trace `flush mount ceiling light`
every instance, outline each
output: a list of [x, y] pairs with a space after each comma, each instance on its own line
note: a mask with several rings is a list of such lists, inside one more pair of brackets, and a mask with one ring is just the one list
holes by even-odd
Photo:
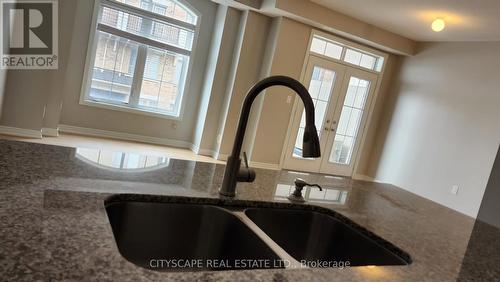
[[431, 26], [432, 30], [436, 32], [440, 32], [440, 31], [444, 30], [444, 29], [446, 25], [444, 19], [440, 18], [438, 18], [433, 21]]

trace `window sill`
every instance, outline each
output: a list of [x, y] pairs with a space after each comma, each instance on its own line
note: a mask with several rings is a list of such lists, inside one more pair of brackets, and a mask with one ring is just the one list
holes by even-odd
[[181, 120], [181, 116], [178, 117], [164, 113], [148, 111], [149, 110], [138, 108], [134, 108], [108, 103], [98, 101], [90, 100], [81, 100], [79, 105], [82, 105], [100, 108], [110, 110], [125, 112], [129, 113], [142, 115], [154, 117], [171, 120], [177, 120], [177, 121]]

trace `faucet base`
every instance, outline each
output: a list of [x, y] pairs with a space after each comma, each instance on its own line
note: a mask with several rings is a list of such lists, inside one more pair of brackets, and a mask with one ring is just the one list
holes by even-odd
[[293, 194], [292, 194], [287, 197], [291, 202], [302, 203], [306, 202], [304, 198], [302, 197], [304, 196], [296, 196]]
[[226, 191], [221, 190], [223, 189], [219, 189], [219, 195], [227, 197], [235, 197], [236, 193], [234, 191], [233, 193]]
[[240, 158], [238, 157], [229, 156], [226, 163], [226, 167], [223, 179], [222, 185], [219, 190], [219, 194], [225, 196], [230, 197], [234, 197], [235, 195], [237, 180], [237, 178], [241, 162]]

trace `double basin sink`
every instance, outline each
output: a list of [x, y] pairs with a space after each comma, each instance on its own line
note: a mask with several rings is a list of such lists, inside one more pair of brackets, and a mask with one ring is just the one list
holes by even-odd
[[406, 265], [412, 262], [410, 256], [402, 250], [332, 210], [313, 206], [232, 200], [187, 198], [121, 194], [112, 196], [106, 200], [105, 206], [119, 252], [129, 261], [144, 268], [161, 271], [194, 271], [279, 268], [300, 267], [329, 267], [383, 265]]

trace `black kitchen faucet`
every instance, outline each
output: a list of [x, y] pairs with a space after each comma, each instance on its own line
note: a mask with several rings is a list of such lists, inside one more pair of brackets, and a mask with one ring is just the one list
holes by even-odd
[[220, 194], [225, 196], [234, 197], [237, 182], [252, 182], [255, 178], [255, 172], [249, 168], [245, 157], [246, 166], [244, 168], [240, 167], [241, 163], [240, 155], [244, 137], [249, 117], [252, 104], [257, 96], [264, 90], [269, 87], [277, 85], [285, 86], [294, 90], [302, 100], [305, 109], [306, 125], [304, 131], [303, 140], [302, 157], [313, 158], [321, 157], [319, 139], [315, 125], [315, 113], [313, 101], [308, 91], [301, 83], [294, 79], [286, 76], [272, 76], [262, 80], [253, 86], [249, 91], [244, 101], [240, 116], [239, 122], [231, 155], [228, 157], [222, 185], [219, 191]]

